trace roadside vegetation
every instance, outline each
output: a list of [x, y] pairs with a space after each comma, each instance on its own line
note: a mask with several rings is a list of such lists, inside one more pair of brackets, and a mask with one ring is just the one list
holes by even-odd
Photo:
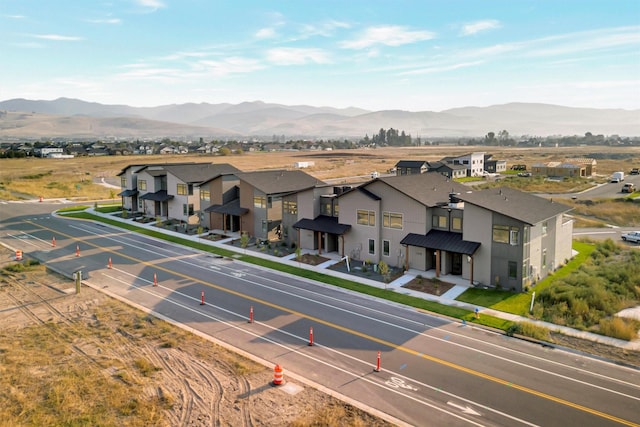
[[[525, 292], [515, 294], [511, 291], [470, 288], [457, 299], [477, 306], [490, 308], [532, 318], [627, 340], [633, 339], [640, 328], [640, 322], [611, 318], [617, 311], [640, 304], [640, 251], [633, 249], [624, 249], [610, 240], [598, 244], [576, 241], [573, 248], [579, 253], [564, 266]], [[487, 315], [476, 316], [472, 311], [398, 293], [394, 291], [375, 287], [309, 270], [228, 250], [157, 232], [130, 224], [104, 218], [85, 212], [74, 212], [70, 216], [105, 222], [112, 225], [216, 254], [317, 281], [437, 313], [450, 317], [502, 330], [508, 333], [516, 333], [538, 337], [544, 335], [539, 328], [519, 326], [513, 322]], [[565, 295], [565, 301], [554, 292], [563, 286], [575, 287], [575, 295], [571, 298]], [[591, 277], [599, 276], [602, 280], [584, 282], [583, 286], [591, 289], [578, 291], [576, 284], [582, 282], [585, 274]], [[537, 292], [533, 313], [529, 311], [533, 291]], [[595, 302], [607, 301], [606, 305], [591, 306]], [[604, 271], [603, 266], [616, 266], [612, 270]], [[611, 277], [611, 272], [618, 272], [620, 276]], [[593, 315], [589, 315], [592, 309], [600, 311]], [[571, 313], [581, 313], [582, 317], [572, 316]], [[595, 262], [606, 255], [606, 260]], [[104, 210], [111, 212], [113, 208], [109, 207]], [[618, 285], [606, 285], [607, 281]]]

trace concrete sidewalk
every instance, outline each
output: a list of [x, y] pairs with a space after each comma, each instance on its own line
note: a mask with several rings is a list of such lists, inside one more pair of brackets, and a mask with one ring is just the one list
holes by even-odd
[[[419, 275], [426, 278], [435, 277], [435, 271], [427, 271], [409, 270], [402, 276], [388, 284], [332, 270], [327, 268], [340, 261], [339, 255], [334, 253], [323, 253], [322, 256], [331, 259], [322, 264], [313, 266], [295, 261], [295, 255], [290, 255], [286, 257], [278, 257], [250, 250], [251, 256], [267, 259], [284, 264], [315, 271], [320, 271], [324, 274], [342, 278], [374, 287], [393, 290], [397, 292], [474, 312], [477, 308], [479, 315], [487, 315], [515, 322], [528, 322], [566, 335], [588, 340], [631, 351], [640, 351], [640, 336], [631, 342], [575, 329], [495, 310], [489, 308], [476, 306], [455, 300], [456, 298], [470, 287], [469, 281], [458, 276], [446, 275], [440, 275], [439, 279], [445, 282], [453, 283], [455, 286], [440, 296], [412, 290], [401, 287]], [[215, 241], [200, 238], [198, 235], [188, 235], [153, 226], [148, 224], [135, 223], [136, 226], [149, 229], [161, 233], [171, 235], [196, 242], [244, 254], [245, 250], [226, 244], [230, 239]], [[132, 223], [132, 219], [124, 219], [114, 215], [104, 214], [88, 209], [92, 214], [125, 223]], [[219, 231], [222, 234], [228, 235], [233, 233]], [[302, 253], [317, 253], [312, 251], [302, 251]]]

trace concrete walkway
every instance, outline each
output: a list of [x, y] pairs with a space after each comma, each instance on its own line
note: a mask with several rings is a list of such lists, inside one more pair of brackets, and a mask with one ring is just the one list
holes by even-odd
[[[435, 271], [427, 271], [409, 270], [402, 276], [387, 284], [381, 282], [352, 275], [328, 269], [332, 265], [341, 261], [340, 256], [336, 253], [324, 253], [320, 255], [330, 260], [316, 266], [313, 266], [295, 261], [295, 253], [284, 257], [277, 257], [258, 251], [249, 250], [251, 256], [267, 259], [284, 264], [315, 271], [320, 271], [324, 274], [342, 278], [375, 287], [389, 289], [401, 293], [451, 306], [462, 308], [472, 312], [478, 310], [479, 315], [488, 315], [515, 322], [529, 322], [566, 335], [580, 338], [632, 351], [640, 351], [640, 336], [631, 342], [575, 329], [529, 318], [457, 301], [456, 298], [470, 287], [469, 281], [458, 276], [448, 275], [440, 275], [439, 279], [445, 282], [451, 283], [455, 286], [440, 296], [412, 290], [401, 287], [419, 275], [426, 278], [435, 277]], [[146, 224], [135, 223], [136, 226], [149, 229], [161, 233], [168, 234], [205, 244], [244, 254], [245, 250], [226, 244], [231, 238], [214, 242], [195, 235], [187, 235]], [[133, 220], [123, 219], [117, 216], [96, 212], [92, 209], [87, 210], [98, 216], [131, 224]], [[221, 234], [230, 235], [239, 234], [213, 230]], [[303, 250], [302, 253], [318, 253], [314, 251]]]

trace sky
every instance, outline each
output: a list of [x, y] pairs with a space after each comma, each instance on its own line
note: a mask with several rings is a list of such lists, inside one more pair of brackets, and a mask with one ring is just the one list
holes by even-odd
[[357, 107], [369, 110], [442, 111], [450, 108], [524, 102], [554, 104], [574, 107], [640, 109], [640, 0], [627, 0], [173, 0], [0, 0], [0, 100], [19, 98], [47, 100], [65, 97], [106, 104], [125, 104], [138, 107], [188, 103], [237, 103], [253, 101], [291, 105], [329, 106], [338, 108]]

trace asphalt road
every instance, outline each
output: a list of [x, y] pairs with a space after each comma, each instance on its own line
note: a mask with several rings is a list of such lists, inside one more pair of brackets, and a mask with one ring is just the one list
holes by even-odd
[[[217, 258], [143, 236], [89, 222], [56, 218], [47, 213], [58, 207], [45, 204], [0, 204], [0, 242], [24, 252], [67, 274], [81, 269], [86, 282], [261, 359], [268, 364], [284, 366], [285, 379], [293, 375], [388, 415], [407, 425], [470, 425], [501, 426], [527, 425], [566, 426], [640, 425], [640, 371], [591, 358], [507, 337], [501, 334], [420, 312], [413, 309], [267, 270], [232, 259]], [[379, 351], [381, 369], [376, 373]], [[248, 322], [252, 307], [254, 322]]]

